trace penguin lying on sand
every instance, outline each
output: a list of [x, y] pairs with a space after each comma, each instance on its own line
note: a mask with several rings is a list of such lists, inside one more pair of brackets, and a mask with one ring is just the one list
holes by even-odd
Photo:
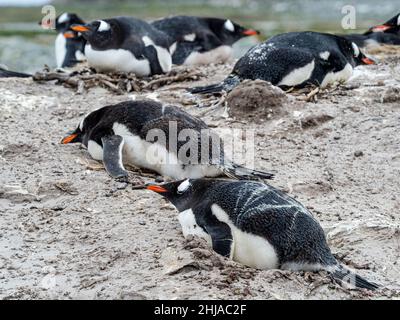
[[191, 16], [173, 16], [154, 21], [152, 25], [158, 29], [166, 33], [172, 40], [171, 51], [173, 63], [178, 65], [183, 64], [187, 65], [200, 64], [206, 64], [220, 62], [224, 62], [232, 57], [232, 45], [239, 40], [244, 37], [260, 34], [259, 32], [251, 29], [247, 29], [235, 23], [228, 19], [210, 18]]
[[379, 287], [375, 284], [370, 282], [341, 265], [333, 256], [327, 244], [324, 232], [319, 223], [305, 207], [286, 194], [266, 184], [248, 181], [232, 181], [212, 179], [199, 179], [191, 180], [187, 179], [160, 185], [139, 186], [134, 189], [146, 188], [160, 194], [170, 201], [179, 211], [178, 217], [184, 236], [196, 235], [207, 240], [214, 250], [218, 253], [250, 267], [261, 269], [279, 269], [314, 271], [325, 270], [331, 275], [333, 279], [341, 283], [346, 283], [353, 287], [374, 290]]
[[62, 140], [63, 144], [79, 142], [86, 146], [90, 154], [94, 159], [103, 161], [106, 169], [112, 177], [126, 179], [128, 175], [123, 166], [123, 162], [135, 166], [152, 170], [174, 179], [212, 177], [224, 175], [239, 179], [273, 179], [273, 174], [249, 169], [236, 164], [225, 158], [221, 139], [214, 133], [210, 131], [204, 122], [192, 116], [175, 106], [162, 104], [152, 100], [137, 100], [124, 102], [114, 105], [104, 107], [92, 112], [83, 119], [76, 130]]
[[111, 19], [99, 20], [83, 25], [72, 25], [72, 31], [80, 32], [87, 41], [85, 48], [85, 52], [89, 65], [99, 71], [132, 72], [140, 76], [146, 76], [164, 73], [171, 71], [172, 59], [169, 50], [169, 39], [164, 33], [144, 21], [130, 17], [117, 17]]
[[354, 34], [342, 35], [347, 39], [354, 42], [361, 47], [370, 45], [383, 44], [396, 45], [400, 45], [400, 14], [398, 14], [383, 24], [372, 27], [366, 32], [363, 34]]
[[254, 80], [258, 79], [270, 82], [274, 85], [284, 88], [296, 87], [300, 88], [309, 85], [324, 87], [331, 83], [348, 80], [352, 74], [353, 68], [361, 64], [371, 64], [375, 62], [368, 58], [359, 50], [358, 46], [342, 37], [334, 35], [314, 32], [292, 32], [278, 35], [271, 38], [267, 41], [251, 48], [236, 64], [231, 74], [221, 83], [189, 89], [191, 93], [210, 93], [222, 91], [230, 91], [243, 80], [247, 79]]
[[73, 13], [64, 13], [56, 18], [56, 29], [58, 33], [55, 43], [55, 51], [57, 67], [62, 68], [72, 67], [86, 59], [84, 55], [84, 49], [86, 41], [79, 32], [75, 32], [69, 28], [74, 24], [84, 24], [85, 22], [79, 17]]

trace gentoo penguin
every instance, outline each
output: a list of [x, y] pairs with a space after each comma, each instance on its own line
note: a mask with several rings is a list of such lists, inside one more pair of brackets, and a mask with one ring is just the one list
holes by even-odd
[[144, 21], [130, 17], [117, 17], [111, 19], [99, 20], [83, 25], [76, 25], [72, 26], [73, 31], [81, 32], [83, 36], [87, 41], [85, 48], [85, 52], [89, 65], [100, 71], [132, 72], [140, 76], [146, 76], [164, 73], [171, 71], [172, 59], [169, 50], [169, 39], [164, 33]]
[[349, 40], [354, 42], [361, 47], [364, 47], [370, 45], [384, 44], [395, 45], [400, 45], [400, 14], [398, 14], [383, 24], [372, 27], [366, 32], [363, 34], [348, 34], [343, 36]]
[[296, 87], [303, 87], [311, 84], [323, 87], [334, 82], [345, 81], [352, 75], [353, 68], [361, 64], [371, 64], [375, 62], [366, 57], [355, 44], [342, 37], [334, 35], [314, 32], [292, 32], [277, 35], [264, 42], [253, 47], [236, 63], [232, 72], [223, 82], [208, 86], [189, 89], [191, 93], [208, 93], [217, 92], [222, 90], [229, 91], [239, 84], [240, 80], [249, 79], [254, 80], [258, 79], [268, 81], [275, 85], [283, 88]]
[[140, 186], [134, 189], [146, 188], [158, 193], [170, 201], [179, 211], [178, 217], [184, 236], [195, 235], [205, 239], [215, 251], [223, 256], [228, 257], [247, 266], [259, 269], [274, 269], [278, 268], [296, 271], [300, 270], [311, 271], [325, 270], [337, 281], [341, 283], [347, 283], [353, 287], [372, 290], [377, 289], [377, 285], [366, 280], [343, 266], [334, 258], [327, 244], [324, 232], [319, 223], [304, 206], [286, 194], [266, 184], [250, 181], [233, 181], [213, 179], [186, 179], [165, 184]]
[[149, 169], [174, 179], [212, 177], [223, 175], [239, 179], [273, 179], [273, 174], [249, 169], [234, 163], [226, 158], [224, 154], [222, 141], [216, 134], [209, 130], [205, 123], [173, 105], [167, 105], [151, 100], [136, 100], [103, 107], [87, 115], [80, 123], [77, 129], [60, 142], [64, 144], [75, 142], [79, 142], [86, 146], [90, 154], [94, 159], [103, 161], [106, 169], [111, 176], [119, 179], [126, 180], [128, 175], [122, 163], [126, 163], [137, 167]]
[[85, 22], [79, 17], [73, 13], [63, 13], [56, 18], [55, 26], [58, 33], [55, 43], [55, 47], [56, 63], [58, 68], [66, 68], [75, 66], [78, 63], [85, 61], [84, 50], [85, 45], [86, 41], [79, 32], [75, 32], [69, 28], [74, 24], [84, 24]]
[[366, 33], [366, 34], [375, 32], [381, 32], [393, 34], [400, 36], [400, 13], [395, 16], [384, 23], [385, 24], [375, 26], [369, 29]]
[[232, 57], [232, 45], [237, 41], [244, 37], [258, 34], [259, 32], [251, 29], [247, 29], [235, 23], [228, 19], [211, 18], [191, 16], [173, 16], [154, 21], [152, 25], [158, 29], [166, 33], [172, 40], [172, 46], [171, 51], [173, 64], [181, 65], [206, 64], [220, 62], [224, 62]]

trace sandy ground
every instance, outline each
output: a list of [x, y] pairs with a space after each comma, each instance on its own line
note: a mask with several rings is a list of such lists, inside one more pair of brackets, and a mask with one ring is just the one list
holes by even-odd
[[[159, 196], [150, 192], [124, 189], [110, 178], [98, 163], [91, 160], [85, 150], [77, 145], [60, 145], [59, 141], [68, 131], [76, 127], [81, 117], [89, 111], [105, 105], [131, 99], [131, 94], [115, 95], [99, 87], [82, 94], [52, 83], [36, 83], [29, 79], [14, 79], [0, 80], [0, 287], [1, 299], [209, 299], [375, 299], [400, 298], [400, 185], [400, 54], [392, 51], [378, 66], [359, 67], [351, 81], [344, 86], [317, 94], [317, 102], [305, 102], [302, 96], [287, 96], [282, 107], [274, 106], [264, 118], [241, 116], [239, 112], [231, 119], [222, 105], [208, 109], [195, 106], [210, 103], [187, 94], [180, 88], [222, 79], [230, 71], [230, 64], [202, 68], [210, 77], [197, 82], [173, 84], [158, 90], [159, 99], [180, 104], [189, 112], [201, 116], [209, 125], [220, 129], [225, 127], [256, 130], [256, 167], [276, 171], [277, 177], [271, 184], [287, 191], [311, 209], [326, 231], [331, 248], [337, 258], [363, 276], [382, 285], [382, 289], [373, 294], [346, 290], [331, 282], [325, 273], [284, 272], [278, 270], [262, 271], [244, 267], [215, 255], [198, 239], [184, 240], [178, 223], [176, 210]], [[270, 108], [267, 96], [260, 101], [261, 109]]]

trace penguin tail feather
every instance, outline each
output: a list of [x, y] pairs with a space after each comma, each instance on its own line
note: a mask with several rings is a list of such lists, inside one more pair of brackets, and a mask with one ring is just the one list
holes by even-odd
[[33, 76], [29, 74], [12, 71], [10, 71], [4, 68], [0, 67], [0, 78], [7, 78], [11, 77], [26, 78]]
[[240, 180], [250, 180], [269, 179], [269, 180], [274, 178], [274, 174], [272, 173], [250, 169], [234, 163], [229, 163], [222, 168], [224, 174], [230, 178]]
[[206, 86], [203, 86], [191, 88], [186, 89], [191, 93], [196, 94], [200, 93], [201, 94], [215, 93], [223, 91], [227, 91], [228, 92], [230, 91], [240, 83], [240, 78], [236, 75], [231, 75], [226, 78], [226, 79], [219, 83]]
[[367, 289], [373, 291], [379, 288], [378, 285], [365, 279], [349, 269], [341, 265], [336, 265], [331, 269], [327, 270], [333, 280], [343, 286], [348, 286], [354, 289]]

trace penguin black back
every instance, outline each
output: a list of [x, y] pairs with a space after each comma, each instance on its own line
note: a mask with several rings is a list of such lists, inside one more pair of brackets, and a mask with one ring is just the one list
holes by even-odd
[[[201, 120], [192, 116], [175, 106], [162, 104], [152, 100], [140, 100], [123, 102], [113, 106], [107, 106], [92, 112], [84, 118], [73, 132], [62, 140], [63, 144], [79, 142], [85, 145], [94, 159], [103, 161], [109, 174], [114, 177], [128, 176], [121, 162], [153, 170], [167, 176], [177, 179], [188, 177], [218, 176], [223, 175], [237, 179], [273, 179], [273, 174], [246, 168], [225, 158], [222, 140]], [[154, 156], [154, 148], [158, 148], [157, 156]]]
[[231, 181], [211, 179], [191, 179], [159, 185], [147, 185], [146, 188], [158, 193], [168, 199], [180, 211], [179, 218], [184, 235], [199, 235], [209, 241], [215, 251], [222, 255], [229, 257], [248, 266], [263, 269], [282, 268], [282, 269], [314, 271], [325, 270], [331, 275], [333, 279], [341, 283], [348, 283], [354, 287], [373, 290], [378, 287], [338, 263], [329, 249], [323, 230], [317, 221], [308, 210], [297, 201], [286, 194], [268, 185], [251, 181]]
[[355, 44], [342, 37], [336, 35], [313, 32], [293, 32], [277, 35], [264, 42], [253, 47], [237, 62], [231, 74], [221, 83], [208, 86], [189, 89], [191, 93], [211, 93], [223, 90], [230, 91], [242, 80], [247, 79], [254, 80], [258, 79], [267, 81], [282, 88], [293, 87], [303, 87], [310, 84], [323, 87], [332, 82], [346, 80], [350, 77], [354, 67], [361, 64], [370, 64], [375, 63], [363, 54]]
[[[245, 28], [235, 23], [228, 19], [211, 18], [191, 16], [173, 16], [151, 22], [153, 26], [167, 34], [170, 38], [171, 43], [174, 47], [173, 52], [173, 63], [178, 64], [189, 64], [218, 62], [218, 59], [224, 61], [231, 56], [231, 51], [226, 48], [232, 46], [235, 42], [244, 37], [259, 34], [254, 30]], [[221, 52], [219, 57], [215, 52], [217, 49]], [[223, 51], [226, 53], [224, 57], [222, 55]], [[199, 57], [192, 57], [197, 54]], [[209, 53], [207, 57], [206, 53]]]

